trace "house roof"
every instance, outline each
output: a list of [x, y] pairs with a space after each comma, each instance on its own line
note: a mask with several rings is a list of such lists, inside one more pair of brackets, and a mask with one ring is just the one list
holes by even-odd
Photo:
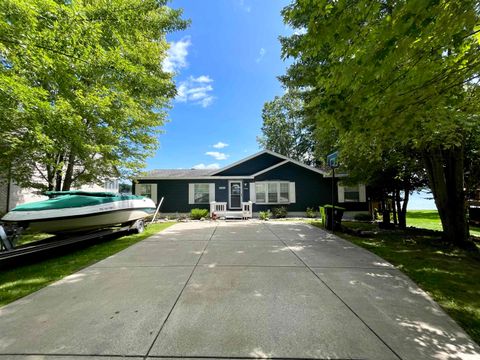
[[[161, 169], [149, 171], [143, 176], [138, 177], [137, 179], [176, 179], [227, 178], [251, 178], [269, 171], [277, 167], [284, 165], [288, 163], [292, 163], [327, 177], [329, 176], [328, 172], [322, 169], [316, 168], [274, 152], [269, 150], [263, 150], [223, 168], [214, 170], [208, 169]], [[263, 169], [249, 174], [239, 175], [231, 175], [223, 176], [221, 175], [224, 171], [235, 167], [250, 160], [265, 154], [267, 154], [278, 158], [279, 161], [272, 165], [267, 166]]]
[[216, 170], [208, 169], [157, 169], [150, 171], [146, 172], [144, 176], [139, 177], [143, 179], [152, 178], [188, 178], [197, 177], [208, 176]]

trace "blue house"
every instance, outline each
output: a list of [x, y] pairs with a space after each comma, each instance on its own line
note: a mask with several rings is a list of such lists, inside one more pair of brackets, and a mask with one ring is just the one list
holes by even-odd
[[[187, 213], [194, 208], [212, 209], [212, 204], [222, 207], [227, 211], [238, 212], [243, 210], [244, 206], [250, 207], [250, 212], [256, 213], [284, 205], [291, 216], [304, 216], [308, 207], [318, 210], [318, 207], [332, 202], [332, 179], [329, 173], [321, 169], [313, 167], [268, 150], [264, 150], [220, 169], [213, 170], [187, 169], [164, 169], [151, 171], [144, 176], [136, 178], [133, 182], [133, 193], [150, 197], [157, 203], [163, 196], [162, 213]], [[368, 208], [365, 185], [347, 186], [337, 183], [334, 187], [335, 200], [338, 205], [346, 208], [347, 212], [367, 212]]]

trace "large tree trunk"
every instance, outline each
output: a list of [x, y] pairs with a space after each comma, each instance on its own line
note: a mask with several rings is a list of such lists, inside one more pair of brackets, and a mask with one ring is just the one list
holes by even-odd
[[443, 229], [443, 239], [447, 242], [461, 247], [474, 249], [475, 246], [469, 237], [469, 231], [466, 208], [463, 173], [464, 169], [464, 156], [463, 147], [454, 147], [449, 149], [436, 149], [425, 152], [424, 156], [427, 173], [429, 178], [429, 182], [440, 217]]
[[63, 184], [62, 189], [62, 191], [69, 191], [73, 182], [73, 176], [75, 157], [74, 155], [71, 151], [68, 158], [68, 162], [66, 170]]
[[63, 173], [63, 166], [61, 166], [64, 160], [64, 156], [63, 154], [59, 154], [57, 158], [57, 168], [55, 172], [55, 191], [61, 191], [62, 187]]

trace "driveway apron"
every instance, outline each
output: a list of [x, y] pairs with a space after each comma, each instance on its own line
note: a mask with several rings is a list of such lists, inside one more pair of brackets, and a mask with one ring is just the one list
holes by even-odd
[[431, 298], [391, 264], [371, 253], [333, 235], [307, 224], [287, 221], [283, 222], [205, 222], [179, 223], [135, 245], [24, 298], [0, 308], [0, 359], [54, 360], [65, 359], [116, 359], [124, 355], [132, 359], [161, 358], [213, 358], [366, 359], [480, 359], [480, 349], [465, 333]]

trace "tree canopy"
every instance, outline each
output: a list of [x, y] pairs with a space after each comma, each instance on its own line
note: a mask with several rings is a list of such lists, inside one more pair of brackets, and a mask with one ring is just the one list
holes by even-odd
[[480, 71], [480, 8], [477, 0], [447, 1], [443, 0], [408, 1], [360, 0], [298, 0], [283, 9], [285, 23], [298, 30], [294, 35], [281, 38], [283, 56], [293, 58], [294, 62], [281, 79], [287, 88], [304, 92], [307, 99], [305, 106], [317, 127], [335, 131], [337, 136], [336, 146], [344, 158], [369, 158], [377, 162], [389, 149], [412, 149], [421, 156], [442, 221], [445, 239], [460, 244], [468, 241], [463, 177], [465, 152], [469, 136], [479, 120], [480, 93], [478, 83]]
[[167, 1], [159, 0], [57, 1], [51, 0], [4, 0], [0, 4], [0, 125], [2, 129], [0, 166], [9, 169], [13, 180], [22, 185], [42, 186], [46, 181], [50, 189], [69, 189], [72, 183], [94, 182], [105, 177], [118, 175], [127, 176], [139, 171], [157, 146], [157, 135], [166, 118], [169, 103], [176, 93], [172, 73], [164, 71], [162, 64], [167, 55], [168, 45], [165, 34], [187, 27], [187, 22], [181, 19], [181, 11], [166, 6]]
[[315, 149], [315, 139], [312, 132], [314, 128], [307, 123], [303, 114], [303, 102], [301, 98], [295, 94], [287, 93], [280, 97], [278, 96], [271, 101], [265, 103], [262, 112], [263, 125], [262, 123], [262, 135], [256, 139], [263, 148], [279, 153], [290, 158], [310, 164], [315, 164], [316, 160], [314, 155]]

